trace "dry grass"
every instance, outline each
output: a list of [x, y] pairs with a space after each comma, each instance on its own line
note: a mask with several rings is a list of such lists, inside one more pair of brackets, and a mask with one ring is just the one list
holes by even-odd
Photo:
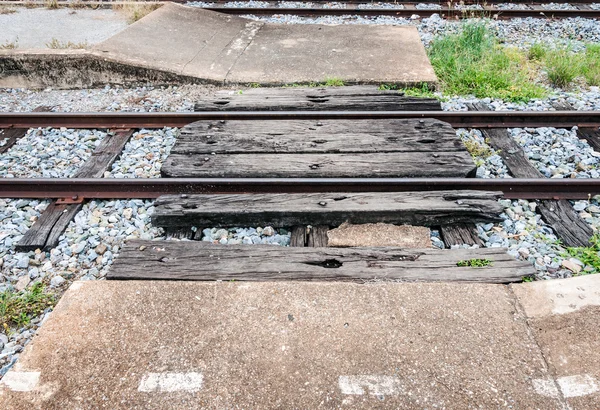
[[44, 3], [45, 7], [49, 9], [59, 9], [58, 0], [45, 0]]
[[163, 4], [159, 3], [151, 3], [141, 2], [136, 4], [132, 4], [114, 5], [112, 9], [123, 13], [127, 16], [127, 20], [129, 24], [131, 24], [141, 19], [155, 10], [159, 8]]
[[16, 13], [17, 11], [17, 10], [8, 6], [0, 6], [0, 15], [4, 15]]
[[70, 41], [64, 42], [60, 41], [56, 38], [52, 38], [51, 42], [46, 43], [46, 46], [51, 49], [83, 49], [89, 46], [87, 42], [74, 43]]
[[5, 43], [0, 43], [0, 50], [10, 50], [18, 48], [18, 39], [15, 40], [11, 42], [9, 41], [3, 42]]

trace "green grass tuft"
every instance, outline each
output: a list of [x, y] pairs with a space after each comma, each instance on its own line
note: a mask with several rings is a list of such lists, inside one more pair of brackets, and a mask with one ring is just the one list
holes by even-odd
[[316, 86], [340, 87], [342, 87], [345, 85], [343, 80], [339, 78], [333, 77], [331, 78], [326, 78], [324, 82]]
[[582, 73], [588, 85], [593, 86], [600, 86], [600, 44], [590, 44], [587, 45], [584, 57], [584, 63], [582, 69]]
[[463, 24], [460, 33], [436, 38], [432, 42], [429, 49], [429, 57], [442, 86], [444, 92], [448, 94], [465, 95], [473, 95], [479, 98], [491, 97], [516, 102], [545, 97], [547, 92], [543, 87], [533, 82], [526, 55], [518, 50], [500, 46], [495, 38], [483, 22], [470, 23]]
[[458, 262], [457, 261], [457, 266], [462, 267], [482, 267], [491, 266], [492, 262], [491, 260], [485, 259], [471, 259], [469, 260], [462, 260]]
[[0, 321], [5, 331], [11, 328], [19, 328], [28, 325], [31, 319], [41, 314], [46, 309], [55, 305], [56, 299], [54, 295], [48, 292], [42, 283], [38, 282], [29, 289], [18, 292], [6, 290], [0, 294]]
[[528, 59], [534, 61], [541, 61], [546, 55], [546, 48], [540, 43], [534, 43], [530, 48], [527, 55]]
[[545, 67], [548, 78], [551, 84], [558, 87], [564, 87], [568, 85], [576, 78], [581, 75], [583, 60], [581, 55], [573, 53], [569, 48], [561, 48], [547, 52], [545, 59]]

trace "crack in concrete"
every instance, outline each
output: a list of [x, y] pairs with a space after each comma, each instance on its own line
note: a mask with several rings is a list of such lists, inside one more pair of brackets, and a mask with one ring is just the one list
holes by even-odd
[[552, 373], [550, 367], [549, 362], [544, 353], [542, 347], [536, 338], [534, 334], [523, 306], [511, 286], [505, 286], [508, 290], [508, 294], [512, 300], [516, 312], [522, 319], [528, 336], [530, 340], [535, 346], [539, 352], [544, 369], [547, 373], [555, 387], [557, 392], [557, 399], [562, 406], [562, 410], [571, 410], [571, 409], [567, 402], [560, 385]]
[[[224, 77], [223, 82], [225, 84], [227, 84], [227, 79], [239, 59], [246, 51], [253, 41], [256, 36], [264, 26], [265, 24], [264, 22], [252, 22], [248, 25], [253, 25], [256, 23], [258, 23], [258, 27], [251, 27], [249, 31], [249, 41], [243, 49], [238, 55], [230, 66], [227, 72]], [[243, 32], [247, 30], [243, 30]]]

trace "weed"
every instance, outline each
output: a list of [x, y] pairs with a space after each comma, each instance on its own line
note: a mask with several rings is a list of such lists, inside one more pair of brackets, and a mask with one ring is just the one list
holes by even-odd
[[590, 247], [566, 247], [565, 250], [561, 256], [565, 258], [575, 258], [581, 261], [586, 267], [590, 266], [592, 270], [586, 269], [582, 270], [579, 275], [585, 274], [598, 273], [600, 272], [600, 234], [595, 234], [590, 240]]
[[86, 42], [74, 43], [70, 41], [66, 42], [62, 42], [55, 38], [52, 38], [51, 42], [46, 43], [46, 46], [51, 49], [82, 49], [87, 47], [88, 43]]
[[470, 22], [463, 25], [459, 33], [436, 38], [432, 42], [429, 49], [429, 56], [432, 64], [445, 92], [458, 95], [473, 95], [479, 98], [491, 97], [515, 102], [524, 101], [545, 96], [547, 92], [543, 87], [532, 82], [533, 74], [527, 62], [526, 56], [520, 51], [500, 46], [484, 22]]
[[18, 46], [18, 37], [17, 39], [11, 42], [9, 41], [3, 42], [5, 43], [0, 43], [0, 50], [5, 50], [16, 49]]
[[7, 290], [0, 293], [0, 322], [5, 329], [12, 327], [19, 328], [28, 325], [31, 319], [43, 313], [45, 309], [54, 306], [56, 299], [54, 295], [48, 292], [42, 283], [38, 282], [29, 289], [18, 292]]
[[457, 266], [462, 267], [482, 267], [491, 266], [492, 262], [491, 260], [485, 259], [471, 259], [469, 260], [462, 260], [458, 262], [457, 261]]
[[404, 88], [396, 84], [389, 84], [385, 83], [379, 85], [378, 90], [397, 90], [403, 95], [415, 97], [430, 98], [434, 98], [442, 101], [446, 99], [438, 94], [435, 94], [434, 92], [427, 83], [423, 83], [416, 87], [412, 87]]
[[471, 155], [475, 159], [480, 158], [484, 160], [493, 155], [494, 153], [490, 147], [473, 140], [465, 140], [464, 143], [466, 148]]
[[342, 79], [336, 78], [327, 78], [322, 82], [313, 82], [306, 84], [292, 83], [283, 85], [282, 87], [285, 88], [310, 87], [308, 88], [325, 87], [343, 87], [345, 84]]
[[534, 61], [541, 61], [546, 55], [546, 48], [540, 43], [534, 43], [530, 48], [527, 55], [528, 59]]
[[522, 279], [523, 282], [533, 282], [534, 280], [533, 276], [523, 276]]
[[259, 88], [262, 86], [258, 83], [251, 83], [247, 85], [249, 86], [247, 87], [252, 88]]
[[334, 78], [326, 78], [325, 81], [319, 86], [336, 87], [342, 87], [345, 85], [343, 80], [342, 79], [333, 77]]

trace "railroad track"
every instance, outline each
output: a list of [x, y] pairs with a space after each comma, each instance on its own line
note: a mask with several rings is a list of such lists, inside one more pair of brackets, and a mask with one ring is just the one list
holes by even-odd
[[[600, 192], [600, 179], [544, 179], [505, 129], [509, 127], [581, 127], [590, 143], [599, 142], [600, 111], [498, 112], [479, 106], [468, 112], [444, 112], [435, 99], [417, 99], [366, 87], [350, 87], [338, 89], [253, 90], [238, 96], [222, 93], [198, 102], [193, 113], [69, 113], [40, 112], [0, 114], [0, 139], [8, 133], [14, 142], [34, 127], [98, 128], [111, 130], [71, 179], [0, 178], [0, 198], [49, 198], [53, 200], [15, 246], [19, 252], [53, 249], [72, 219], [82, 210], [84, 201], [92, 199], [155, 199], [152, 226], [163, 228], [167, 236], [199, 240], [196, 227], [271, 226], [291, 228], [291, 249], [327, 246], [328, 231], [348, 221], [354, 224], [384, 223], [402, 225], [437, 227], [447, 244], [481, 245], [476, 223], [499, 223], [504, 208], [497, 199], [537, 199], [537, 211], [567, 246], [585, 246], [594, 232], [566, 199], [589, 199]], [[103, 179], [137, 128], [183, 127], [161, 170], [163, 178]], [[475, 165], [452, 127], [479, 128], [500, 153], [513, 178], [492, 179], [474, 178]], [[528, 264], [515, 261], [501, 250], [480, 249], [474, 253], [493, 260], [503, 274], [499, 277], [473, 275], [471, 270], [452, 265], [448, 280], [516, 281], [535, 272]], [[146, 242], [129, 244], [126, 257], [110, 278], [164, 278], [157, 269], [135, 270], [154, 258], [152, 252], [138, 253], [149, 246]], [[320, 266], [334, 278], [357, 279], [360, 271], [332, 273], [329, 258], [325, 255]], [[277, 258], [313, 258], [313, 251], [281, 250]], [[215, 280], [214, 273], [195, 270], [181, 277], [196, 280]], [[165, 260], [176, 261], [183, 245], [175, 245]], [[290, 273], [307, 263], [311, 261], [292, 262]], [[250, 257], [254, 249], [242, 248], [228, 252], [241, 252]], [[231, 277], [228, 264], [217, 278]], [[422, 280], [430, 277], [429, 270], [416, 278]], [[421, 266], [417, 258], [408, 265]], [[246, 280], [262, 280], [259, 274]], [[400, 111], [420, 107], [423, 111]], [[381, 264], [389, 257], [382, 253]]]
[[[308, 17], [331, 16], [346, 16], [346, 15], [367, 17], [384, 16], [410, 18], [415, 15], [425, 18], [437, 14], [445, 18], [454, 19], [463, 19], [477, 17], [487, 17], [497, 19], [528, 18], [558, 19], [579, 17], [594, 19], [600, 18], [600, 10], [592, 9], [590, 5], [596, 2], [588, 0], [570, 1], [560, 0], [551, 3], [571, 4], [574, 9], [547, 9], [543, 7], [544, 2], [519, 2], [514, 4], [524, 5], [527, 9], [501, 9], [496, 5], [508, 2], [499, 0], [487, 1], [483, 5], [473, 1], [467, 1], [460, 5], [454, 5], [448, 6], [448, 3], [407, 1], [399, 2], [380, 2], [384, 4], [392, 4], [398, 7], [373, 7], [378, 2], [366, 2], [346, 1], [328, 2], [323, 0], [311, 1], [312, 7], [286, 7], [285, 4], [280, 5], [276, 2], [269, 2], [269, 7], [234, 7], [226, 6], [227, 1], [218, 0], [205, 7], [208, 10], [227, 14], [240, 15], [258, 15], [262, 16], [277, 15], [295, 15]], [[111, 7], [117, 5], [135, 4], [139, 2], [117, 1], [87, 1], [57, 1], [57, 7], [78, 7], [82, 6], [97, 7]], [[0, 1], [0, 5], [45, 6], [45, 1], [18, 1], [6, 0]], [[419, 3], [432, 4], [440, 4], [440, 9], [420, 9], [416, 7]], [[337, 3], [342, 4], [346, 7], [323, 7], [328, 3]], [[184, 0], [172, 0], [177, 3], [186, 4]], [[145, 3], [161, 3], [153, 0]], [[477, 5], [477, 9], [467, 7]]]
[[[12, 179], [0, 179], [0, 197], [41, 198], [62, 198], [64, 202], [79, 202], [83, 199], [128, 198], [154, 198], [166, 194], [220, 193], [317, 192], [345, 191], [358, 192], [367, 190], [395, 192], [404, 191], [454, 190], [490, 190], [503, 191], [507, 198], [536, 199], [588, 199], [590, 195], [600, 194], [600, 180], [590, 179], [544, 179], [528, 178], [518, 179], [406, 178], [189, 178], [131, 179], [77, 178], [67, 179]], [[444, 111], [211, 111], [213, 112], [159, 113], [73, 113], [51, 112], [0, 113], [0, 130], [10, 131], [21, 130], [22, 135], [30, 128], [97, 128], [121, 130], [125, 133], [142, 128], [182, 127], [193, 122], [203, 120], [244, 120], [251, 121], [266, 120], [279, 121], [305, 119], [320, 120], [343, 119], [409, 119], [432, 118], [447, 122], [455, 128], [499, 129], [508, 128], [532, 128], [541, 127], [597, 129], [600, 125], [600, 111], [546, 111], [542, 112], [492, 111], [449, 112]]]

